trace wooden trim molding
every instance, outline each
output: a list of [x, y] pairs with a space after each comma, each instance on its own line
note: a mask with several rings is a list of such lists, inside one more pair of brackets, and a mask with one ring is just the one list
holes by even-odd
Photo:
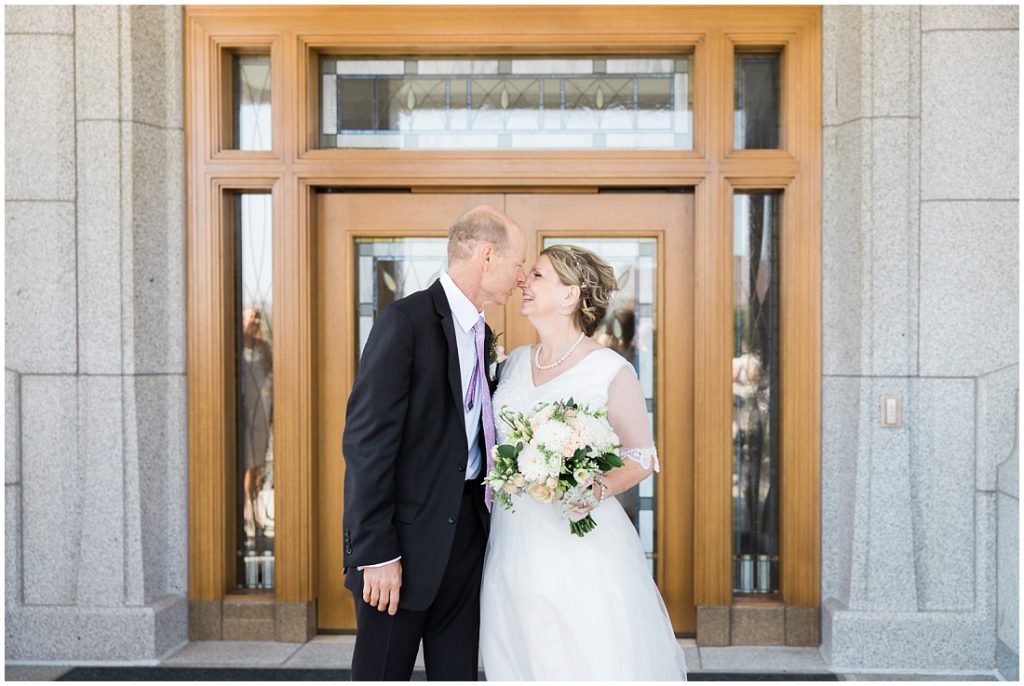
[[[275, 391], [276, 600], [306, 604], [317, 599], [316, 338], [314, 329], [315, 187], [406, 188], [436, 192], [536, 191], [591, 192], [600, 188], [694, 187], [693, 417], [694, 481], [685, 493], [694, 503], [694, 602], [711, 610], [732, 605], [731, 383], [731, 199], [734, 188], [784, 188], [781, 291], [781, 595], [785, 606], [816, 607], [820, 601], [820, 524], [821, 16], [820, 7], [574, 6], [185, 6], [189, 439], [189, 598], [197, 602], [224, 599], [231, 578], [234, 459], [230, 241], [221, 206], [226, 189], [272, 188], [274, 212]], [[657, 53], [667, 51], [693, 53], [694, 139], [691, 151], [474, 151], [316, 150], [316, 56], [322, 52], [357, 54], [508, 54]], [[781, 150], [732, 150], [732, 53], [752, 46], [782, 51]], [[223, 147], [225, 88], [222, 59], [232, 49], [270, 49], [272, 65], [273, 150], [265, 153], [228, 150]]]

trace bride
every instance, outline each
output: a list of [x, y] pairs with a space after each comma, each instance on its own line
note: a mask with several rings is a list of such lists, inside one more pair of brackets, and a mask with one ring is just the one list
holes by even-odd
[[[659, 467], [648, 421], [646, 403], [634, 369], [622, 356], [590, 339], [604, 315], [616, 284], [613, 270], [594, 253], [576, 246], [562, 245], [545, 248], [523, 284], [522, 313], [538, 331], [541, 342], [535, 346], [521, 346], [510, 353], [492, 402], [496, 415], [503, 407], [526, 413], [540, 402], [573, 399], [593, 410], [606, 406], [610, 423], [620, 439], [625, 466], [610, 471], [593, 487], [592, 516], [598, 526], [582, 538], [573, 535], [556, 505], [536, 503], [527, 496], [514, 496], [514, 510], [494, 507], [482, 578], [480, 651], [487, 680], [686, 680], [685, 656], [676, 639], [663, 601], [649, 571], [637, 531], [614, 496], [633, 487]], [[505, 441], [504, 422], [496, 419], [499, 444]]]

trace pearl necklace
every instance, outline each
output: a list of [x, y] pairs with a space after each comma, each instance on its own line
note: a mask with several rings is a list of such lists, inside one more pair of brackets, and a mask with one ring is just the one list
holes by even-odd
[[560, 359], [553, 363], [544, 365], [540, 364], [539, 359], [543, 345], [539, 343], [536, 349], [534, 360], [535, 367], [540, 370], [547, 370], [558, 366], [564, 362], [574, 351], [585, 338], [585, 334], [581, 331], [576, 341], [566, 352]]

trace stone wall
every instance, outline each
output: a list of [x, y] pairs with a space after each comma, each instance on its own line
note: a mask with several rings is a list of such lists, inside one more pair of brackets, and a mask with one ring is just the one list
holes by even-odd
[[[1017, 598], [1018, 190], [1018, 11], [1016, 7], [826, 7], [823, 14], [823, 221], [822, 650], [834, 669], [990, 670], [996, 667], [1015, 678], [1018, 651]], [[903, 401], [902, 427], [880, 427], [881, 395], [898, 395]]]
[[7, 6], [6, 10], [6, 361], [6, 660], [154, 660], [181, 645], [187, 638], [187, 432], [185, 342], [185, 270], [182, 12], [180, 7], [81, 6]]

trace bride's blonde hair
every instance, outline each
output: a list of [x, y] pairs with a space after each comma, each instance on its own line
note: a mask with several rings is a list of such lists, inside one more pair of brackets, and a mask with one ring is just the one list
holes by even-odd
[[593, 335], [606, 312], [613, 292], [618, 288], [613, 268], [591, 251], [578, 246], [564, 244], [550, 246], [541, 251], [540, 255], [547, 255], [562, 284], [570, 286], [575, 285], [580, 288], [580, 296], [574, 318], [576, 326], [589, 337]]

